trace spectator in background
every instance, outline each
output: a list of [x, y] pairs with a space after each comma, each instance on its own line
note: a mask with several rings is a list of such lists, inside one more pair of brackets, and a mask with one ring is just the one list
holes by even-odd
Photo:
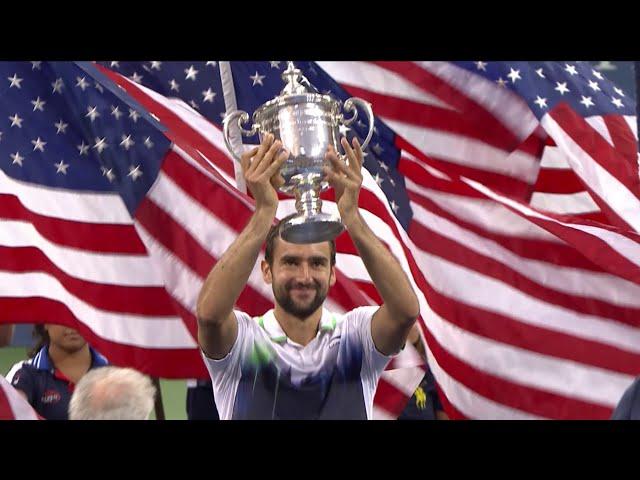
[[[398, 419], [401, 420], [447, 420], [449, 419], [444, 410], [439, 398], [434, 377], [427, 365], [427, 370], [423, 379], [411, 399]], [[417, 325], [414, 325], [409, 335], [408, 339], [413, 345], [427, 364], [426, 352]]]
[[640, 420], [640, 377], [638, 377], [625, 391], [611, 417], [612, 420]]
[[12, 339], [14, 327], [12, 324], [2, 324], [0, 327], [0, 347], [4, 347], [10, 345]]
[[87, 372], [79, 381], [73, 393], [69, 406], [69, 420], [147, 420], [153, 409], [156, 390], [149, 377], [131, 368], [121, 368], [109, 366]]
[[40, 416], [48, 420], [66, 420], [68, 416], [68, 406], [75, 385], [89, 370], [107, 365], [107, 359], [90, 347], [83, 337], [74, 329], [64, 326], [48, 324], [34, 326], [34, 335], [38, 341], [29, 354], [29, 359], [14, 365], [6, 378], [27, 400]]

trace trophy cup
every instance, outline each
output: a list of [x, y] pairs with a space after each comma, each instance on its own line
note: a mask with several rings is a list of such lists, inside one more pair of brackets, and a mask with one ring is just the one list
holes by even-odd
[[280, 169], [285, 182], [279, 190], [287, 195], [295, 196], [297, 214], [281, 225], [280, 235], [286, 241], [293, 243], [316, 243], [331, 240], [338, 236], [344, 229], [339, 216], [323, 212], [320, 193], [329, 188], [322, 171], [328, 146], [332, 145], [340, 153], [340, 125], [349, 126], [358, 119], [357, 105], [367, 113], [369, 127], [368, 133], [362, 145], [362, 151], [366, 148], [372, 136], [374, 125], [374, 118], [370, 104], [362, 99], [352, 97], [345, 101], [343, 107], [345, 112], [352, 112], [352, 117], [347, 119], [340, 111], [341, 102], [328, 95], [318, 94], [292, 62], [288, 62], [288, 69], [281, 74], [286, 85], [279, 95], [259, 107], [253, 114], [251, 129], [246, 131], [243, 127], [249, 120], [249, 113], [237, 110], [229, 113], [223, 121], [223, 130], [226, 146], [236, 160], [240, 162], [240, 156], [234, 151], [230, 141], [230, 127], [235, 121], [243, 136], [252, 136], [258, 133], [261, 142], [266, 134], [271, 133], [291, 154]]

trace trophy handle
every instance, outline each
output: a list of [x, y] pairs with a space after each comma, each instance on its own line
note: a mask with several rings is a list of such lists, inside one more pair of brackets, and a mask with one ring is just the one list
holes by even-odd
[[358, 116], [357, 106], [361, 107], [366, 113], [369, 125], [369, 131], [361, 147], [363, 151], [366, 149], [372, 137], [375, 125], [374, 123], [375, 119], [372, 110], [371, 104], [365, 100], [355, 97], [351, 97], [344, 102], [344, 110], [347, 112], [353, 111], [353, 116], [349, 119], [343, 119], [344, 126], [348, 126], [357, 120]]
[[237, 121], [237, 125], [240, 131], [243, 136], [252, 136], [256, 134], [259, 128], [259, 124], [254, 123], [251, 127], [251, 130], [246, 130], [241, 126], [249, 121], [249, 113], [240, 110], [236, 110], [228, 114], [223, 121], [223, 135], [226, 147], [236, 161], [241, 162], [241, 157], [234, 150], [230, 141], [230, 127], [234, 121]]

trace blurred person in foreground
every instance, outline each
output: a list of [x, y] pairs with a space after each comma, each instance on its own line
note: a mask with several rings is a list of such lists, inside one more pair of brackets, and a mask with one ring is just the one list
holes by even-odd
[[84, 375], [77, 385], [72, 396], [69, 407], [69, 420], [147, 420], [153, 409], [156, 390], [150, 378], [131, 368], [121, 368], [109, 366], [93, 370]]

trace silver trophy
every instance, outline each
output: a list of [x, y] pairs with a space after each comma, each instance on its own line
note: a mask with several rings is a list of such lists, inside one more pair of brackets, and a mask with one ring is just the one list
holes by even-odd
[[266, 134], [270, 133], [290, 151], [290, 155], [280, 170], [285, 182], [279, 190], [287, 195], [295, 196], [297, 214], [282, 224], [280, 234], [283, 239], [292, 243], [316, 243], [334, 239], [345, 229], [338, 216], [322, 212], [321, 192], [329, 188], [322, 171], [328, 146], [332, 144], [337, 153], [341, 151], [340, 138], [340, 127], [352, 125], [358, 118], [357, 105], [367, 113], [369, 127], [368, 133], [362, 145], [363, 151], [369, 143], [374, 129], [374, 117], [370, 103], [355, 97], [346, 100], [343, 107], [345, 112], [352, 112], [352, 117], [347, 119], [340, 111], [341, 102], [329, 96], [318, 93], [292, 62], [288, 62], [288, 69], [282, 73], [282, 79], [287, 83], [279, 95], [260, 106], [253, 114], [251, 129], [246, 131], [243, 127], [249, 120], [249, 113], [237, 110], [229, 113], [223, 121], [225, 143], [234, 158], [240, 162], [240, 156], [234, 151], [230, 141], [230, 125], [237, 124], [243, 136], [252, 136], [258, 133], [261, 142]]

